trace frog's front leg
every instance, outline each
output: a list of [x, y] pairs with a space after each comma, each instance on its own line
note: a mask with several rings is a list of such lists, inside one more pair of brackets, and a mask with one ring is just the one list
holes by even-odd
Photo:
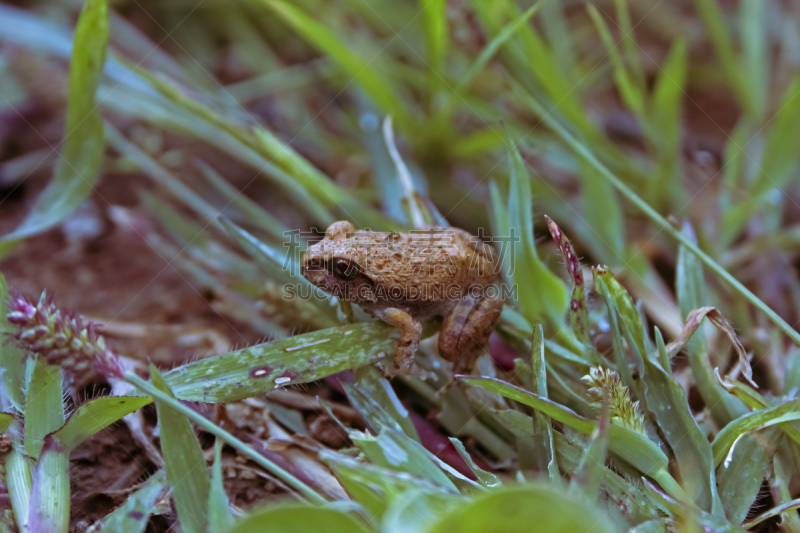
[[422, 324], [404, 311], [396, 308], [386, 308], [374, 312], [375, 316], [381, 320], [393, 326], [400, 328], [401, 332], [397, 342], [397, 347], [393, 369], [389, 374], [396, 375], [407, 375], [416, 373], [416, 366], [414, 363], [414, 356], [418, 348], [422, 331]]
[[466, 297], [459, 301], [448, 315], [444, 317], [438, 343], [439, 354], [445, 359], [454, 363], [454, 369], [455, 373], [469, 372], [487, 341], [502, 310], [503, 305], [502, 300], [491, 298], [476, 299], [471, 297]]

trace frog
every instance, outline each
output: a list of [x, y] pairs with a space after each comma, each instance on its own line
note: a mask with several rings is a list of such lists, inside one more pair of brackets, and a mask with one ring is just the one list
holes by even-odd
[[309, 246], [301, 261], [301, 273], [312, 284], [338, 298], [356, 304], [369, 315], [400, 329], [393, 365], [385, 373], [390, 376], [420, 374], [415, 359], [423, 331], [423, 323], [431, 319], [442, 318], [438, 341], [438, 354], [452, 365], [455, 373], [469, 372], [482, 352], [501, 314], [503, 303], [494, 284], [500, 278], [499, 257], [492, 246], [461, 228], [442, 226], [428, 226], [406, 233], [357, 230], [350, 221], [338, 221], [328, 227], [322, 240]]

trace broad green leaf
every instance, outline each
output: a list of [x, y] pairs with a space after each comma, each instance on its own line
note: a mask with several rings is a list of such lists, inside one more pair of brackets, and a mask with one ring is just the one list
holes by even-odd
[[153, 399], [137, 397], [98, 397], [83, 404], [67, 419], [63, 427], [52, 435], [70, 452], [86, 440], [105, 428], [132, 412], [150, 403]]
[[618, 531], [616, 524], [611, 523], [606, 514], [581, 497], [570, 497], [554, 485], [544, 484], [531, 484], [497, 489], [465, 501], [423, 531], [431, 533], [447, 531], [461, 533], [476, 533], [492, 531], [502, 531], [508, 533], [527, 533], [533, 529], [552, 533], [569, 533], [583, 531], [591, 531], [595, 533]]
[[771, 407], [762, 409], [748, 413], [738, 418], [723, 428], [716, 436], [711, 445], [712, 447], [715, 466], [720, 464], [729, 452], [730, 449], [741, 435], [760, 427], [773, 423], [780, 423], [785, 415], [794, 412], [797, 407], [797, 401], [791, 401]]
[[51, 435], [47, 435], [44, 440], [40, 456], [33, 475], [29, 513], [27, 523], [29, 532], [46, 533], [67, 533], [69, 524], [70, 512], [69, 451]]
[[[609, 429], [609, 450], [645, 474], [657, 480], [664, 489], [680, 498], [683, 493], [677, 483], [667, 472], [668, 459], [657, 445], [641, 434], [620, 426], [612, 425]], [[492, 391], [541, 411], [560, 422], [587, 435], [591, 435], [597, 427], [597, 422], [581, 417], [568, 408], [512, 385], [493, 378], [485, 378], [460, 375], [460, 379], [469, 384], [482, 386]]]
[[293, 5], [279, 0], [269, 0], [268, 3], [278, 15], [305, 39], [322, 52], [328, 55], [361, 86], [364, 90], [382, 110], [393, 117], [401, 125], [403, 130], [407, 131], [410, 125], [410, 117], [406, 108], [390, 83], [376, 71], [372, 65], [357, 55], [323, 24], [311, 18], [305, 13]]
[[344, 370], [354, 369], [381, 360], [396, 351], [396, 335], [393, 328], [380, 321], [374, 321], [332, 328], [261, 344], [193, 362], [165, 373], [163, 377], [177, 398], [182, 400], [221, 403], [235, 401], [265, 393], [281, 387], [314, 381]]
[[482, 485], [488, 488], [493, 488], [501, 486], [502, 484], [501, 480], [496, 475], [484, 470], [477, 465], [469, 454], [464, 445], [458, 438], [450, 437], [449, 439], [467, 465]]
[[224, 488], [223, 483], [222, 462], [221, 453], [223, 441], [216, 438], [214, 448], [214, 462], [212, 468], [212, 473], [208, 504], [209, 526], [210, 533], [223, 533], [231, 528], [235, 522]]
[[262, 533], [266, 531], [273, 533], [294, 533], [298, 532], [309, 533], [351, 533], [358, 532], [369, 533], [374, 530], [369, 528], [359, 519], [357, 514], [331, 508], [313, 507], [297, 504], [273, 504], [262, 510], [253, 512], [239, 521], [228, 533]]
[[[192, 426], [186, 417], [157, 399], [156, 405], [160, 434], [160, 442], [167, 478], [172, 491], [181, 528], [188, 533], [206, 533], [208, 526], [208, 507], [210, 488], [210, 481], [203, 453]], [[170, 388], [152, 363], [150, 369], [152, 384], [163, 392], [172, 395]]]
[[69, 90], [62, 153], [56, 165], [54, 178], [37, 199], [31, 210], [19, 227], [10, 234], [3, 237], [0, 242], [11, 242], [46, 230], [58, 224], [89, 196], [99, 175], [104, 152], [103, 125], [95, 95], [103, 74], [108, 36], [108, 9], [106, 0], [86, 0], [78, 20], [73, 40], [69, 77]]
[[[2, 368], [2, 378], [5, 392], [14, 407], [18, 411], [23, 412], [24, 408], [25, 398], [23, 387], [25, 380], [25, 352], [17, 347], [14, 343], [5, 341], [0, 344], [0, 368]], [[14, 328], [5, 318], [8, 312], [9, 291], [4, 277], [0, 273], [0, 335], [11, 334]]]
[[144, 485], [128, 497], [122, 505], [89, 528], [88, 533], [99, 533], [105, 531], [131, 533], [143, 533], [147, 526], [151, 513], [159, 502], [167, 495], [169, 487], [167, 483], [166, 475], [163, 470], [159, 470], [146, 481]]
[[24, 440], [26, 454], [33, 458], [38, 458], [46, 435], [58, 430], [64, 423], [65, 415], [63, 403], [62, 380], [61, 368], [47, 364], [43, 358], [38, 358], [35, 365], [27, 391], [25, 410], [25, 425]]

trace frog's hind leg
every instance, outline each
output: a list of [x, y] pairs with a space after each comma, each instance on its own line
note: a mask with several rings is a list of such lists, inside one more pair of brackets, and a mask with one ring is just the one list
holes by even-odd
[[438, 342], [439, 353], [445, 359], [454, 363], [454, 373], [461, 373], [470, 371], [492, 332], [495, 324], [502, 310], [502, 300], [490, 298], [476, 299], [468, 297], [459, 301], [448, 316], [444, 318]]
[[401, 332], [397, 342], [397, 346], [393, 368], [389, 373], [393, 375], [407, 375], [417, 373], [416, 365], [414, 363], [414, 356], [418, 348], [422, 331], [422, 326], [420, 322], [416, 320], [406, 312], [396, 308], [388, 308], [375, 311], [374, 315], [381, 320], [393, 326], [401, 328]]

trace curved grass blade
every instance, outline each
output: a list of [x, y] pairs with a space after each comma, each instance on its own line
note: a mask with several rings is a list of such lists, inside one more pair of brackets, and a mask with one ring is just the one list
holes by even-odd
[[[800, 413], [795, 412], [798, 402], [791, 401], [769, 408], [762, 409], [745, 414], [723, 428], [716, 436], [711, 445], [712, 447], [715, 466], [720, 464], [726, 456], [730, 449], [743, 434], [763, 426], [800, 418]], [[785, 417], [788, 413], [793, 416]]]
[[286, 22], [305, 39], [322, 52], [328, 55], [359, 84], [382, 110], [396, 119], [404, 131], [408, 131], [410, 124], [408, 111], [390, 83], [383, 77], [377, 73], [371, 65], [359, 57], [324, 25], [313, 19], [293, 5], [279, 0], [268, 0], [267, 4]]
[[152, 398], [132, 397], [118, 397], [102, 397], [91, 400], [81, 405], [67, 420], [62, 428], [53, 433], [54, 437], [70, 452], [93, 435], [121, 419], [128, 414], [152, 402]]
[[484, 470], [477, 465], [467, 451], [463, 444], [458, 438], [450, 437], [449, 439], [467, 465], [482, 485], [487, 488], [495, 488], [502, 485], [500, 478], [494, 474], [491, 473]]
[[354, 369], [378, 361], [395, 352], [396, 346], [394, 328], [378, 321], [331, 328], [254, 346], [187, 364], [164, 374], [164, 379], [178, 399], [182, 400], [221, 403], [235, 401], [269, 392], [274, 389], [300, 383], [311, 382], [344, 370]]
[[7, 243], [44, 231], [58, 224], [89, 196], [98, 177], [104, 153], [103, 124], [98, 105], [95, 100], [96, 92], [103, 74], [108, 37], [108, 8], [106, 0], [86, 0], [79, 18], [73, 39], [69, 76], [69, 89], [63, 149], [56, 166], [54, 178], [40, 195], [28, 215], [17, 229], [0, 239], [0, 244]]
[[[612, 425], [609, 429], [609, 450], [623, 459], [643, 473], [655, 479], [664, 489], [677, 498], [683, 498], [683, 491], [676, 481], [667, 473], [668, 458], [654, 443], [644, 436], [626, 428]], [[552, 418], [587, 435], [592, 435], [598, 423], [582, 417], [565, 407], [515, 386], [496, 379], [471, 376], [455, 376], [459, 379], [471, 385], [478, 385], [546, 413]]]
[[[192, 426], [184, 415], [156, 399], [156, 405], [160, 434], [160, 441], [167, 478], [172, 491], [181, 528], [188, 533], [206, 533], [208, 528], [208, 505], [210, 489], [210, 482], [203, 453]], [[150, 371], [153, 385], [166, 394], [172, 396], [169, 387], [159, 373], [155, 366], [151, 364]]]
[[107, 531], [116, 531], [128, 533], [143, 533], [147, 526], [151, 513], [158, 503], [167, 495], [169, 488], [164, 470], [159, 470], [145, 482], [145, 484], [134, 493], [130, 495], [122, 505], [88, 529], [86, 533], [99, 533]]
[[232, 528], [235, 522], [223, 484], [222, 463], [221, 453], [223, 442], [221, 439], [216, 439], [214, 446], [214, 462], [212, 468], [211, 486], [210, 487], [208, 507], [209, 519], [209, 529], [211, 533], [223, 533]]

